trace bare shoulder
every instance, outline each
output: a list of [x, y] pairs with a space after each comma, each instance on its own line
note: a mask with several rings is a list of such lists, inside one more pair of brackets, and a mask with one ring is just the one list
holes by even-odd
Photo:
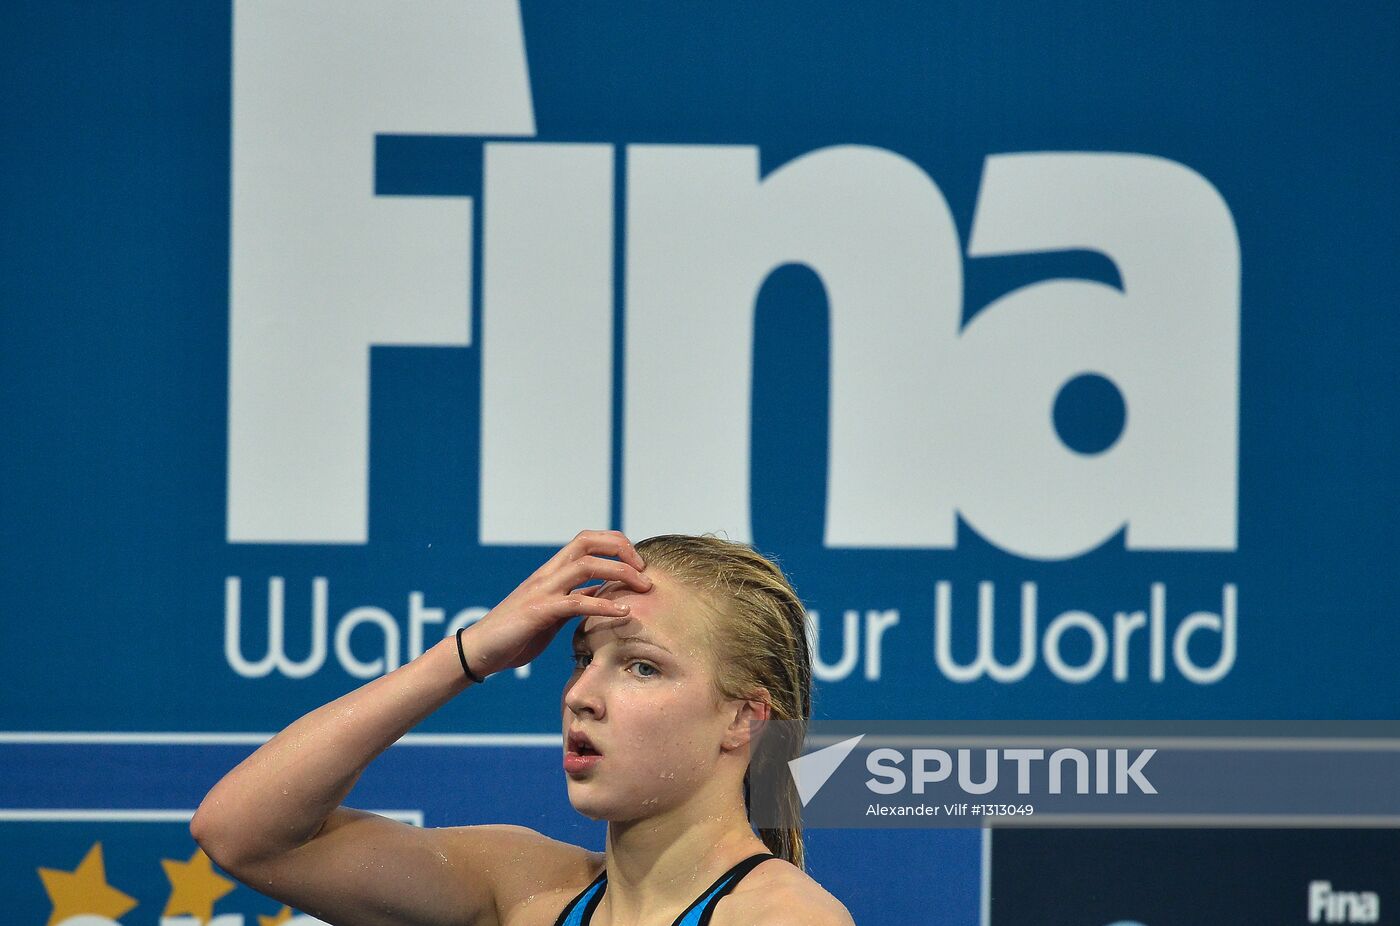
[[731, 894], [727, 895], [715, 906], [712, 920], [713, 926], [854, 926], [854, 922], [844, 905], [801, 869], [781, 859], [772, 859], [759, 864], [742, 879]]
[[533, 926], [538, 923], [552, 924], [566, 902], [590, 884], [604, 867], [604, 854], [554, 839], [527, 827], [501, 824], [441, 828], [440, 832], [447, 856], [467, 870], [480, 872], [491, 886], [498, 922], [503, 926]]

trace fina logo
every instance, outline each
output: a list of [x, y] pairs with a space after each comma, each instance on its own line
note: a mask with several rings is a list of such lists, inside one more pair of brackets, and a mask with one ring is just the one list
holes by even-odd
[[[757, 145], [583, 143], [538, 137], [519, 10], [513, 0], [401, 4], [375, 0], [235, 0], [233, 38], [228, 540], [237, 543], [367, 543], [371, 345], [472, 346], [472, 312], [481, 312], [480, 543], [558, 545], [584, 525], [610, 523], [614, 426], [623, 425], [621, 525], [630, 535], [724, 529], [732, 539], [750, 541], [749, 439], [755, 298], [767, 277], [783, 264], [807, 265], [823, 282], [831, 316], [825, 542], [831, 548], [949, 549], [955, 545], [957, 517], [1008, 553], [1049, 560], [1078, 557], [1121, 531], [1130, 550], [1234, 550], [1237, 531], [1239, 246], [1232, 214], [1214, 186], [1186, 165], [1138, 153], [1027, 152], [987, 156], [965, 252], [943, 192], [917, 164], [895, 152], [856, 144], [813, 150], [762, 176]], [[375, 135], [428, 134], [485, 137], [480, 197], [374, 196]], [[1122, 286], [1058, 278], [1015, 289], [963, 322], [963, 259], [1069, 250], [1098, 251], [1117, 267]], [[1088, 372], [1110, 379], [1128, 406], [1127, 426], [1112, 447], [1086, 455], [1064, 445], [1049, 413], [1064, 384]], [[612, 421], [614, 304], [625, 316], [623, 422]], [[480, 302], [473, 305], [473, 254], [480, 255]], [[615, 210], [614, 179], [625, 187], [625, 211]], [[626, 282], [613, 279], [615, 239]]]
[[1333, 891], [1330, 881], [1316, 880], [1309, 883], [1308, 892], [1308, 917], [1310, 923], [1376, 923], [1380, 916], [1380, 901], [1377, 893], [1368, 891], [1357, 892]]
[[[1333, 891], [1330, 881], [1314, 880], [1308, 885], [1308, 923], [1377, 923], [1380, 916], [1380, 901], [1377, 893], [1368, 891], [1359, 892]], [[1108, 926], [1144, 926], [1139, 921], [1118, 921]]]

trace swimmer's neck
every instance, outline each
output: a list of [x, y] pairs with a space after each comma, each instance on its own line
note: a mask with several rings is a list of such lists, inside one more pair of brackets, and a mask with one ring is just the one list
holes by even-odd
[[749, 825], [740, 793], [735, 801], [719, 801], [705, 806], [690, 802], [653, 817], [609, 823], [605, 849], [607, 877], [606, 891], [591, 921], [596, 926], [630, 926], [655, 922], [656, 916], [647, 911], [674, 911], [664, 920], [666, 924], [733, 865], [756, 853], [768, 850]]

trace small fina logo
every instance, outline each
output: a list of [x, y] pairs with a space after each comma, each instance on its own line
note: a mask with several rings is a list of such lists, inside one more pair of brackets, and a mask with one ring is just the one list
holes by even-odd
[[1379, 920], [1380, 906], [1378, 894], [1370, 891], [1353, 892], [1347, 891], [1334, 891], [1329, 881], [1317, 880], [1310, 882], [1308, 892], [1309, 923], [1374, 923]]

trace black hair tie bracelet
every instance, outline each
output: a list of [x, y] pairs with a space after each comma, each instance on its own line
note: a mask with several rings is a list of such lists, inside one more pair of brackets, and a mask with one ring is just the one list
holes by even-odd
[[467, 677], [476, 684], [484, 683], [484, 679], [476, 675], [469, 666], [462, 645], [461, 636], [466, 627], [462, 627], [456, 633], [456, 640], [459, 657], [462, 667]]

